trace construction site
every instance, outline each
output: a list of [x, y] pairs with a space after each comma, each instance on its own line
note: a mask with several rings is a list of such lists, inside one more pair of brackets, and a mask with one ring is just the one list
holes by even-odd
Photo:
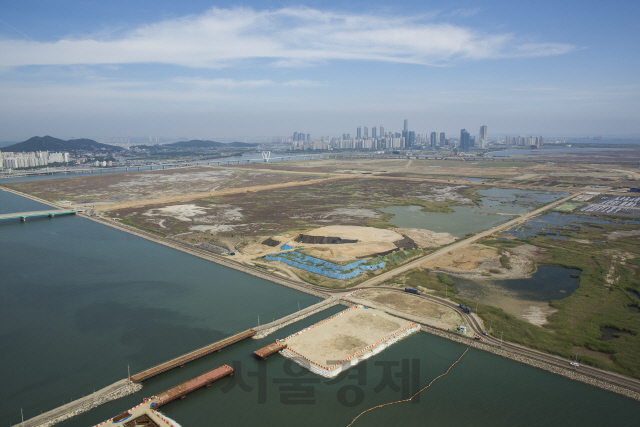
[[[510, 349], [559, 367], [561, 359], [577, 352], [593, 377], [615, 382], [615, 375], [640, 376], [633, 350], [638, 346], [636, 319], [640, 249], [637, 244], [636, 197], [628, 192], [638, 176], [631, 166], [616, 164], [598, 166], [525, 159], [514, 161], [334, 158], [308, 162], [184, 168], [172, 171], [154, 171], [158, 178], [140, 177], [144, 172], [92, 177], [90, 188], [75, 178], [7, 184], [8, 188], [56, 207], [55, 200], [73, 200], [66, 208], [88, 208], [98, 215], [77, 214], [143, 238], [318, 296], [350, 308], [254, 351], [260, 361], [279, 354], [321, 377], [333, 378], [419, 329], [473, 345], [486, 345], [496, 353], [506, 341], [518, 342]], [[154, 410], [235, 374], [229, 362], [146, 399], [140, 409], [121, 414], [124, 425], [175, 425]], [[133, 375], [130, 380], [137, 384], [255, 336], [262, 338], [307, 315], [300, 313], [229, 337]], [[557, 288], [532, 290], [526, 287], [547, 267], [556, 268]], [[136, 187], [143, 179], [145, 192], [126, 191], [126, 196], [115, 199], [125, 186]], [[604, 327], [619, 331], [603, 342]], [[590, 319], [592, 309], [605, 320], [596, 324]], [[573, 331], [571, 341], [557, 331]], [[322, 305], [305, 313], [318, 313], [327, 307]], [[472, 228], [460, 234], [461, 223]], [[414, 288], [417, 295], [403, 291]], [[471, 312], [462, 312], [460, 303]]]

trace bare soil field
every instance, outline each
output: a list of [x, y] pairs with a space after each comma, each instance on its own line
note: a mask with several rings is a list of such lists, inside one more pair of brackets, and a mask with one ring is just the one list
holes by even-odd
[[367, 289], [353, 294], [356, 297], [371, 301], [379, 305], [423, 318], [426, 322], [432, 326], [448, 330], [454, 328], [458, 325], [467, 325], [463, 318], [457, 311], [447, 307], [424, 299], [418, 298], [412, 295], [382, 290], [375, 290]]
[[161, 203], [144, 206], [137, 206], [111, 211], [110, 216], [123, 219], [135, 225], [172, 235], [188, 232], [214, 234], [221, 237], [238, 236], [270, 236], [287, 232], [332, 225], [376, 226], [386, 228], [394, 227], [385, 220], [390, 216], [376, 212], [377, 207], [408, 204], [428, 206], [432, 199], [455, 198], [455, 203], [472, 203], [458, 194], [467, 186], [448, 187], [442, 184], [396, 180], [350, 178], [327, 180], [322, 182], [284, 188], [274, 188], [262, 191], [242, 192], [192, 200], [180, 203]]
[[7, 184], [8, 187], [34, 195], [50, 201], [69, 200], [78, 203], [88, 203], [103, 202], [118, 203], [148, 199], [156, 199], [187, 194], [211, 192], [232, 189], [297, 181], [303, 179], [299, 174], [289, 174], [227, 169], [212, 167], [187, 168], [94, 175], [61, 179], [18, 182]]
[[371, 345], [375, 344], [389, 335], [411, 324], [412, 322], [392, 316], [382, 311], [360, 307], [345, 311], [340, 315], [284, 340], [290, 349], [319, 365], [329, 367], [349, 357]]
[[[472, 161], [463, 161], [459, 159], [440, 160], [351, 158], [325, 159], [309, 162], [288, 162], [248, 165], [255, 170], [274, 170], [285, 171], [352, 174], [366, 173], [375, 176], [406, 178], [422, 178], [449, 181], [463, 180], [467, 178], [481, 178], [491, 183], [516, 184], [521, 187], [534, 186], [552, 187], [559, 186], [609, 185], [614, 186], [636, 186], [639, 175], [634, 165], [626, 163], [631, 159], [640, 160], [640, 150], [609, 152], [532, 154], [491, 161], [484, 160]], [[247, 165], [238, 165], [239, 169]]]

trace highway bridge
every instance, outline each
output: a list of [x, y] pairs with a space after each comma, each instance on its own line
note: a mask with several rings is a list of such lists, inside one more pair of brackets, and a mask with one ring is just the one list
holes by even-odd
[[75, 210], [55, 210], [51, 210], [37, 211], [16, 213], [12, 213], [0, 214], [0, 220], [19, 219], [24, 223], [28, 218], [45, 217], [54, 218], [55, 216], [68, 215], [74, 215], [78, 212]]

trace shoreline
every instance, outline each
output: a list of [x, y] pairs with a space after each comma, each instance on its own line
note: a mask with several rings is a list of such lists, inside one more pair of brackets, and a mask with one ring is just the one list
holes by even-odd
[[[446, 332], [427, 324], [408, 314], [397, 312], [396, 316], [411, 320], [416, 319], [422, 326], [422, 331], [491, 353], [574, 380], [639, 401], [640, 401], [640, 392], [620, 386], [612, 382], [582, 374], [573, 369], [556, 366], [540, 360], [536, 360], [533, 356], [538, 352], [549, 357], [557, 357], [550, 354], [540, 352], [523, 346], [521, 351], [529, 354], [524, 355], [512, 350], [497, 348], [493, 345], [462, 337]], [[303, 282], [299, 283], [289, 279], [271, 274], [216, 254], [188, 246], [135, 228], [99, 217], [93, 217], [83, 214], [77, 215], [110, 227], [183, 252], [240, 271], [326, 300], [334, 298], [330, 293], [347, 292], [351, 289], [333, 289], [327, 288], [326, 292], [319, 291]], [[61, 207], [53, 203], [3, 186], [3, 190], [32, 200], [40, 203], [60, 209]], [[619, 374], [612, 371], [600, 370], [603, 374], [621, 378], [627, 381], [640, 383], [637, 379]], [[347, 305], [352, 302], [345, 298], [340, 301], [340, 304]], [[514, 345], [505, 341], [505, 344]]]

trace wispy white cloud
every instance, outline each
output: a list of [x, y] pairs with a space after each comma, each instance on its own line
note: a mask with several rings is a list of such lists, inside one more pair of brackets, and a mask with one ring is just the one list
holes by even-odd
[[420, 17], [390, 16], [329, 12], [306, 8], [286, 8], [275, 10], [256, 10], [248, 8], [219, 9], [214, 8], [204, 13], [149, 24], [119, 35], [109, 34], [67, 38], [53, 42], [43, 42], [23, 40], [0, 40], [0, 66], [98, 64], [162, 63], [189, 67], [220, 68], [242, 61], [261, 59], [278, 66], [296, 66], [336, 60], [375, 61], [436, 65], [448, 65], [463, 60], [477, 60], [508, 57], [533, 57], [565, 54], [575, 49], [573, 45], [561, 43], [521, 43], [515, 35], [508, 33], [491, 34], [471, 28], [444, 23], [435, 23]]

